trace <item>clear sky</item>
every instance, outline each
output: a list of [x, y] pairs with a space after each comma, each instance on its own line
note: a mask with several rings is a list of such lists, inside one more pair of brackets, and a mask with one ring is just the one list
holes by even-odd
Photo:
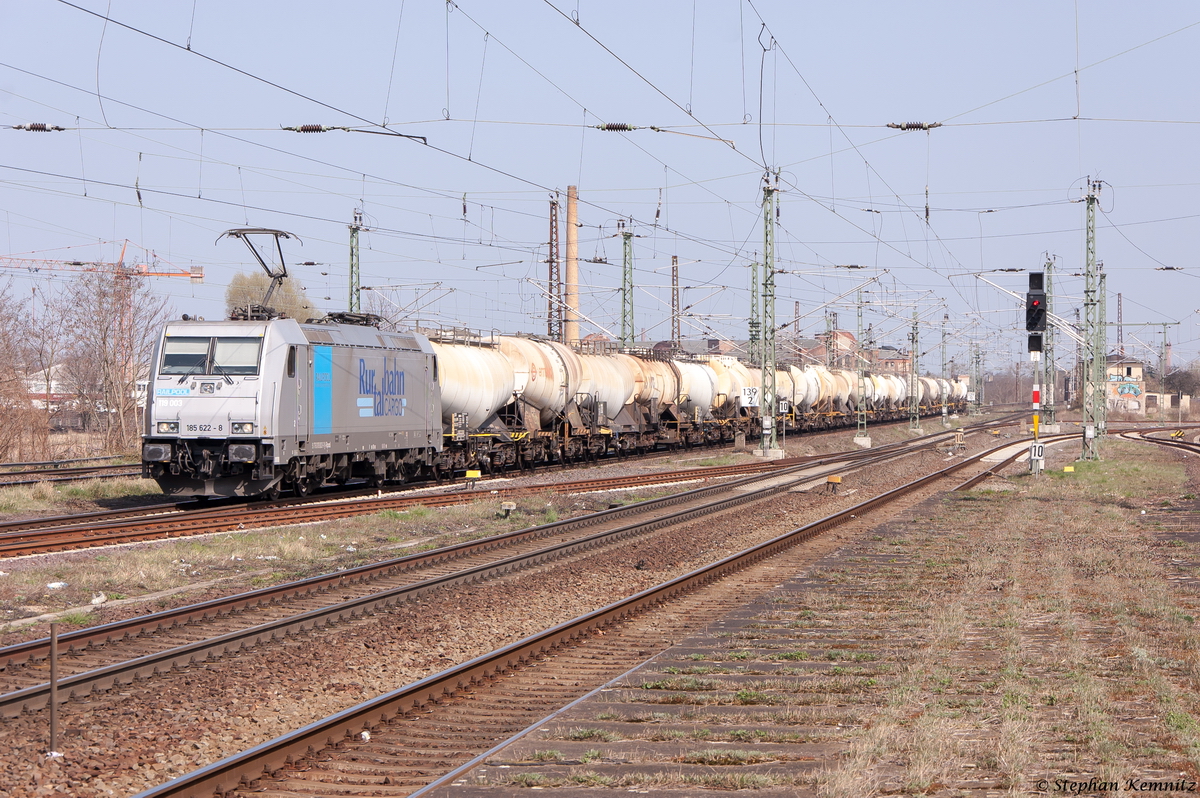
[[[485, 329], [545, 332], [545, 302], [534, 282], [544, 278], [550, 192], [580, 186], [580, 256], [609, 262], [582, 264], [583, 312], [609, 331], [620, 327], [620, 217], [634, 220], [636, 327], [652, 340], [668, 337], [670, 257], [681, 259], [686, 335], [745, 337], [750, 263], [762, 250], [761, 196], [765, 169], [779, 169], [778, 318], [789, 322], [799, 302], [802, 333], [824, 330], [824, 306], [833, 300], [842, 327], [854, 329], [854, 289], [868, 280], [866, 316], [880, 342], [904, 346], [914, 306], [923, 316], [922, 350], [937, 340], [943, 313], [949, 313], [955, 354], [971, 339], [988, 346], [991, 365], [1026, 357], [1018, 303], [974, 276], [993, 269], [1039, 269], [1048, 254], [1058, 258], [1057, 311], [1072, 319], [1082, 293], [1085, 179], [1103, 180], [1096, 245], [1108, 275], [1110, 321], [1123, 294], [1126, 349], [1155, 358], [1162, 330], [1133, 323], [1171, 321], [1176, 365], [1196, 357], [1200, 327], [1200, 266], [1195, 260], [1200, 11], [1193, 2], [797, 3], [784, 0], [605, 0], [282, 2], [236, 3], [219, 0], [25, 0], [0, 5], [0, 251], [13, 257], [115, 261], [126, 238], [177, 267], [204, 266], [206, 283], [155, 277], [154, 290], [173, 296], [177, 311], [219, 317], [229, 277], [252, 267], [240, 242], [215, 239], [231, 226], [281, 227], [302, 239], [287, 249], [293, 272], [323, 310], [346, 307], [349, 222], [363, 208], [362, 284], [379, 287], [385, 308], [418, 308], [421, 319]], [[16, 292], [70, 277], [68, 272], [5, 270]], [[426, 141], [360, 132], [294, 133], [279, 128], [305, 123], [426, 137]], [[988, 272], [985, 278], [1023, 293], [1024, 273]], [[32, 121], [68, 128], [51, 134], [10, 129]], [[889, 129], [901, 122], [941, 122], [930, 132]], [[648, 129], [610, 133], [590, 126], [622, 122]]]

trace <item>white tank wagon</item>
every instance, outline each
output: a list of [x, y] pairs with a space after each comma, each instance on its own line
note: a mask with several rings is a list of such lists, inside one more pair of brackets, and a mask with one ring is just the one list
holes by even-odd
[[929, 406], [936, 403], [940, 394], [940, 389], [935, 380], [927, 377], [920, 377], [918, 380], [921, 390], [919, 405], [924, 406]]
[[577, 353], [560, 343], [516, 336], [501, 336], [500, 350], [512, 365], [515, 393], [521, 413], [522, 426], [528, 431], [536, 431], [551, 426], [566, 413], [568, 406], [574, 402], [582, 381], [582, 367]]
[[844, 412], [854, 412], [857, 408], [858, 398], [858, 379], [856, 373], [844, 370], [838, 370], [834, 372], [839, 386], [839, 396], [842, 397], [840, 409]]
[[881, 376], [887, 385], [890, 410], [897, 411], [907, 407], [907, 381], [903, 378], [894, 374], [886, 374]]
[[789, 414], [794, 412], [796, 407], [795, 394], [795, 384], [789, 371], [785, 369], [777, 369], [775, 373], [776, 396], [777, 402], [782, 401], [786, 401], [789, 408]]
[[[875, 386], [869, 375], [865, 374], [860, 386], [860, 393], [858, 400], [864, 410], [874, 410], [875, 406]], [[855, 385], [859, 385], [858, 377], [856, 372], [854, 372]], [[856, 403], [856, 411], [860, 405]]]
[[617, 452], [633, 449], [643, 450], [652, 448], [661, 442], [672, 445], [685, 439], [681, 432], [676, 403], [679, 396], [679, 374], [669, 360], [620, 353], [613, 356], [623, 371], [632, 377], [632, 392], [621, 411], [613, 420], [613, 427], [619, 437], [616, 443]]
[[938, 377], [936, 380], [939, 388], [939, 403], [948, 404], [951, 400], [952, 387], [949, 381]]
[[[603, 355], [582, 354], [578, 356], [581, 369], [581, 378], [576, 398], [580, 407], [588, 411], [589, 419], [598, 424], [609, 424], [611, 419], [618, 417], [625, 406], [631, 403], [636, 391], [637, 377], [641, 375], [641, 370], [632, 364], [633, 358], [622, 359]], [[585, 419], [584, 426], [592, 426]]]
[[682, 416], [700, 421], [711, 419], [717, 392], [717, 376], [712, 367], [707, 364], [677, 360], [671, 362], [679, 375], [679, 389], [677, 405]]
[[642, 378], [634, 398], [637, 404], [652, 407], [656, 405], [661, 408], [674, 406], [680, 394], [680, 373], [669, 360], [639, 359], [624, 354], [618, 357], [628, 358], [639, 365]]
[[809, 368], [817, 378], [819, 386], [817, 398], [813, 405], [813, 412], [829, 413], [834, 411], [834, 403], [836, 399], [837, 388], [836, 381], [831, 372], [822, 365], [814, 365]]
[[794, 366], [789, 366], [788, 371], [792, 379], [794, 387], [794, 393], [797, 412], [808, 413], [816, 402], [820, 391], [820, 384], [815, 372], [808, 368], [801, 368]]
[[881, 411], [889, 410], [891, 406], [891, 400], [890, 383], [883, 375], [877, 374], [872, 374], [867, 377], [872, 382], [874, 394], [874, 409]]
[[850, 399], [850, 381], [845, 377], [844, 372], [836, 371], [828, 371], [833, 386], [832, 407], [833, 411], [838, 412], [845, 412]]
[[726, 418], [738, 415], [742, 400], [742, 389], [748, 386], [761, 384], [761, 378], [756, 382], [751, 378], [748, 368], [734, 357], [723, 355], [717, 355], [709, 357], [708, 364], [716, 376], [716, 391], [712, 407], [715, 413]]
[[459, 345], [431, 342], [432, 348], [438, 359], [442, 401], [441, 416], [444, 424], [454, 426], [455, 414], [465, 414], [466, 429], [478, 429], [486, 426], [502, 408], [512, 402], [514, 394], [514, 370], [510, 361], [498, 348], [487, 346]]
[[633, 388], [631, 394], [627, 399], [624, 405], [646, 403], [646, 377], [645, 366], [647, 362], [627, 354], [619, 353], [612, 356], [621, 364], [621, 368], [631, 376]]

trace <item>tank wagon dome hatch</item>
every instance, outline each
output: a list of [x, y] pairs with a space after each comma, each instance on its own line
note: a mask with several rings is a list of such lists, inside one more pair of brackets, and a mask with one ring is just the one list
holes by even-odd
[[270, 300], [275, 291], [289, 276], [281, 244], [282, 239], [295, 239], [302, 244], [299, 238], [293, 234], [285, 231], [265, 228], [236, 228], [225, 231], [217, 238], [218, 243], [222, 238], [236, 238], [243, 241], [267, 276], [270, 282], [261, 302], [233, 309], [230, 320], [267, 320], [282, 316], [270, 304]]

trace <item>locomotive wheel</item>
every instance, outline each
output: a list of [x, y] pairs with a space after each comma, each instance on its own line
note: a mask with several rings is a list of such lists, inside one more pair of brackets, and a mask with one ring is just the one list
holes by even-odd
[[311, 493], [312, 485], [306, 478], [299, 478], [294, 484], [293, 489], [296, 496], [301, 498], [305, 497]]
[[281, 489], [278, 482], [269, 488], [263, 495], [266, 500], [271, 501], [277, 501], [281, 495]]

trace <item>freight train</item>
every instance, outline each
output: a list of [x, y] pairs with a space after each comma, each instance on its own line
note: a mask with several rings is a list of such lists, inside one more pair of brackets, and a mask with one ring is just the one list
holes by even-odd
[[[739, 434], [758, 435], [763, 423], [754, 400], [762, 378], [759, 369], [724, 354], [699, 357], [593, 346], [578, 348], [538, 337], [383, 331], [369, 314], [335, 314], [307, 323], [281, 318], [211, 322], [185, 318], [167, 323], [154, 350], [145, 412], [142, 457], [144, 475], [157, 481], [167, 495], [203, 497], [305, 495], [318, 486], [362, 480], [373, 486], [427, 476], [441, 479], [466, 469], [494, 470], [573, 462], [602, 456], [731, 441]], [[908, 378], [889, 374], [871, 374], [861, 381], [856, 373], [817, 366], [789, 366], [775, 371], [780, 414], [773, 421], [785, 430], [806, 431], [851, 424], [860, 405], [874, 422], [908, 417]], [[923, 416], [962, 408], [964, 385], [922, 377], [915, 383]]]

